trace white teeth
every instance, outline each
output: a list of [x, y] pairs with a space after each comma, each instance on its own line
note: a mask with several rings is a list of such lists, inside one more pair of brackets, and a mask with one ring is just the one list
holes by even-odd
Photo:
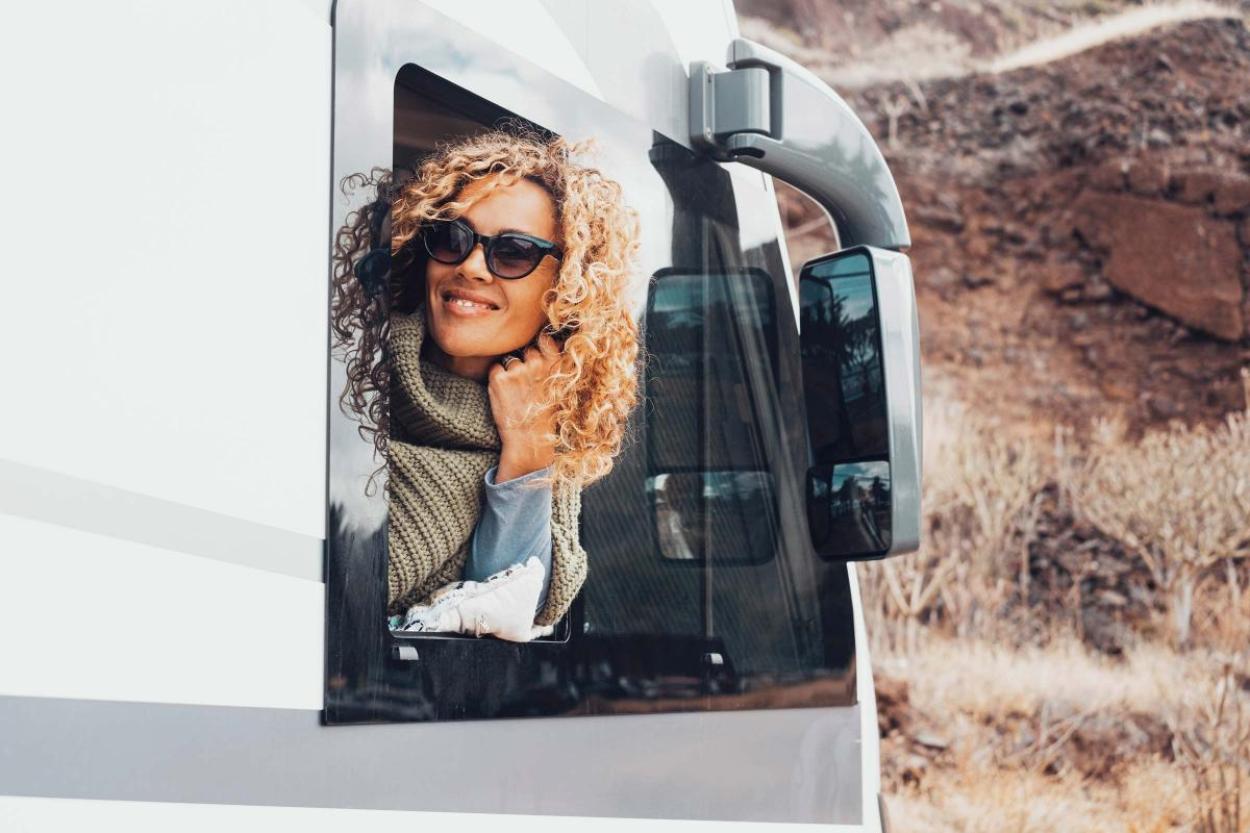
[[452, 297], [448, 299], [448, 302], [464, 308], [475, 308], [490, 309], [490, 306], [482, 303], [474, 302], [464, 299]]

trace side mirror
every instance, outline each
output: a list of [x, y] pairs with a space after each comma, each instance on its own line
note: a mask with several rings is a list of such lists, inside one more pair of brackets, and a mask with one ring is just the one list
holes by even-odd
[[918, 325], [913, 281], [908, 257], [899, 253], [863, 245], [810, 260], [801, 269], [799, 287], [802, 370], [810, 455], [806, 494], [809, 530], [814, 551], [824, 558], [844, 560], [872, 559], [914, 551], [919, 546], [922, 439]]

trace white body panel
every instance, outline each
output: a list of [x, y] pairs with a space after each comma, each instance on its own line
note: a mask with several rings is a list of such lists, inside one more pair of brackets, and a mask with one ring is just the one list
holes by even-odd
[[[313, 721], [323, 701], [324, 587], [320, 580], [326, 510], [327, 270], [331, 218], [332, 28], [327, 0], [227, 0], [190, 4], [48, 0], [12, 8], [0, 33], [0, 78], [8, 125], [0, 141], [10, 194], [1, 223], [9, 256], [0, 333], [0, 370], [6, 390], [0, 430], [0, 696], [304, 710]], [[738, 31], [729, 2], [638, 2], [607, 10], [569, 1], [428, 2], [430, 6], [684, 143], [684, 69], [693, 59], [723, 63], [725, 45]], [[289, 821], [311, 830], [352, 821], [424, 821], [444, 814], [395, 815], [384, 811], [247, 807], [0, 797], [0, 829], [123, 827], [130, 829], [268, 828]], [[856, 619], [865, 824], [875, 830], [877, 778], [875, 709], [861, 619]], [[771, 180], [745, 168], [736, 174], [758, 181], [762, 200], [772, 200]], [[543, 830], [571, 829], [581, 818], [542, 818]], [[652, 822], [653, 829], [705, 829], [700, 822]], [[537, 817], [494, 817], [491, 826], [528, 824]]]

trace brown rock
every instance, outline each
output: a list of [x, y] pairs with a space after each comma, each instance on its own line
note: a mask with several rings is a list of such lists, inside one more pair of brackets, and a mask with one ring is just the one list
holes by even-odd
[[950, 748], [950, 742], [944, 738], [932, 733], [920, 732], [913, 737], [914, 742], [918, 745], [931, 750], [940, 751]]
[[1080, 265], [1070, 261], [1057, 261], [1051, 260], [1039, 264], [1033, 269], [1026, 273], [1026, 280], [1039, 282], [1044, 290], [1055, 295], [1068, 289], [1081, 287], [1085, 282], [1085, 275]]
[[952, 288], [959, 280], [959, 276], [951, 269], [945, 266], [941, 266], [925, 272], [925, 281], [928, 286], [940, 291]]
[[1110, 379], [1100, 382], [1099, 387], [1102, 393], [1108, 398], [1114, 401], [1125, 402], [1133, 400], [1136, 392], [1135, 389]]
[[1168, 171], [1165, 163], [1152, 160], [1139, 159], [1135, 161], [1129, 169], [1127, 176], [1129, 189], [1135, 193], [1148, 196], [1158, 195], [1167, 189], [1168, 181]]
[[1105, 253], [1103, 274], [1113, 286], [1190, 325], [1225, 340], [1238, 341], [1244, 333], [1242, 308], [1243, 292], [1241, 281], [1242, 255], [1232, 224], [1212, 218], [1203, 210], [1132, 196], [1088, 192], [1079, 197], [1074, 208], [1074, 220], [1083, 238]]
[[939, 205], [919, 205], [913, 209], [912, 214], [917, 220], [939, 231], [956, 234], [962, 231], [964, 227], [964, 222], [963, 218], [957, 209]]
[[[1247, 341], [1250, 341], [1250, 267], [1249, 265], [1243, 273], [1243, 284], [1246, 290], [1243, 296], [1243, 304], [1242, 313], [1246, 328], [1245, 336]], [[1250, 401], [1246, 404], [1250, 408]]]
[[1100, 278], [1089, 281], [1084, 288], [1083, 293], [1085, 299], [1093, 301], [1099, 301], [1106, 300], [1112, 297], [1114, 291], [1110, 285]]
[[895, 732], [906, 733], [910, 731], [914, 718], [910, 704], [909, 687], [906, 680], [878, 674], [875, 683], [875, 689], [880, 737], [885, 737]]
[[1172, 177], [1172, 185], [1177, 191], [1177, 197], [1180, 201], [1193, 204], [1199, 204], [1207, 202], [1216, 192], [1226, 175], [1218, 171], [1204, 170], [1180, 172]]
[[1250, 209], [1250, 177], [1239, 175], [1230, 175], [1221, 180], [1214, 191], [1214, 202], [1216, 212], [1222, 214], [1232, 214]]
[[1088, 777], [1104, 781], [1113, 779], [1137, 757], [1159, 757], [1165, 760], [1173, 759], [1173, 734], [1166, 721], [1156, 715], [1143, 712], [1130, 712], [1126, 714], [1118, 710], [1113, 712], [1094, 711], [1081, 719], [1065, 744], [1058, 748], [1054, 754], [1060, 755], [1075, 769]]
[[969, 257], [979, 261], [988, 258], [991, 252], [991, 248], [989, 240], [985, 237], [979, 234], [967, 235], [965, 247]]
[[1147, 406], [1153, 417], [1157, 420], [1165, 420], [1181, 415], [1181, 408], [1173, 399], [1163, 394], [1155, 394], [1148, 397], [1147, 402]]
[[1089, 183], [1092, 187], [1106, 191], [1122, 191], [1125, 186], [1125, 173], [1127, 162], [1117, 159], [1112, 159], [1095, 168], [1090, 174]]

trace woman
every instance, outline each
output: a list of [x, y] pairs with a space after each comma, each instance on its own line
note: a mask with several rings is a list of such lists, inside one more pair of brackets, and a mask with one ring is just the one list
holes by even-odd
[[[637, 327], [628, 307], [639, 229], [637, 214], [624, 205], [619, 184], [572, 160], [584, 147], [512, 126], [444, 145], [422, 162], [414, 177], [401, 182], [383, 172], [350, 180], [378, 188], [378, 200], [355, 213], [336, 241], [334, 333], [347, 361], [348, 383], [340, 402], [358, 414], [388, 467], [388, 613], [419, 629], [486, 631], [517, 640], [548, 632], [564, 616], [584, 581], [587, 560], [576, 529], [581, 488], [609, 472], [636, 396]], [[502, 626], [492, 620], [501, 604], [510, 611]], [[521, 624], [514, 614], [529, 601]]]

